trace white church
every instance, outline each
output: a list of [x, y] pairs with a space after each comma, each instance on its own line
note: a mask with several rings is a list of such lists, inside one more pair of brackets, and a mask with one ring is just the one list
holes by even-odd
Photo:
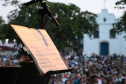
[[103, 9], [102, 9], [100, 14], [97, 14], [97, 18], [96, 20], [99, 25], [99, 28], [95, 35], [90, 38], [87, 34], [84, 34], [83, 43], [83, 55], [85, 54], [90, 57], [93, 54], [100, 55], [104, 55], [104, 56], [116, 54], [119, 55], [125, 55], [126, 57], [126, 41], [124, 37], [124, 35], [126, 35], [125, 33], [120, 34], [118, 35], [119, 34], [114, 34], [109, 31], [113, 28], [112, 24], [115, 23], [116, 23], [116, 18], [114, 14], [107, 12], [109, 11], [105, 8]]

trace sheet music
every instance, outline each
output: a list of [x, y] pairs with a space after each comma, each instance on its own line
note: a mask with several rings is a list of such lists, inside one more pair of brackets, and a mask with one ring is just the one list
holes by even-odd
[[26, 46], [27, 46], [32, 54], [33, 55], [31, 55], [34, 60], [36, 63], [39, 69], [41, 69], [43, 73], [45, 73], [49, 71], [53, 71], [62, 70], [68, 69], [67, 65], [64, 62], [60, 55], [60, 54], [52, 41], [50, 37], [46, 31], [47, 30], [42, 29], [38, 29], [23, 27], [24, 26], [11, 25], [20, 38], [24, 44]]

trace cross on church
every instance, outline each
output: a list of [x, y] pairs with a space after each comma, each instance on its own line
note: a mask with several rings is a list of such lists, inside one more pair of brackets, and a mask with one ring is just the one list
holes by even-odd
[[104, 10], [106, 7], [105, 8], [106, 3], [105, 5], [106, 1], [107, 0], [104, 0]]

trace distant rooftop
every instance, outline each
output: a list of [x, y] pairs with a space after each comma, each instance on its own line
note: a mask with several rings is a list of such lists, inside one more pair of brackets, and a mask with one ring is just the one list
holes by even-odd
[[16, 49], [11, 47], [5, 46], [0, 46], [0, 50], [16, 50]]

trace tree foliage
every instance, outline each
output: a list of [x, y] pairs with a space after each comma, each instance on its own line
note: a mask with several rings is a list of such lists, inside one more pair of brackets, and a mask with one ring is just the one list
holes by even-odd
[[1, 1], [4, 3], [1, 5], [5, 6], [12, 5], [12, 6], [16, 6], [21, 2], [18, 0], [0, 0]]
[[4, 41], [4, 39], [5, 35], [3, 34], [2, 33], [2, 29], [5, 22], [2, 17], [1, 15], [0, 18], [0, 40]]
[[126, 0], [122, 0], [118, 1], [114, 4], [116, 4], [116, 7], [114, 8], [123, 9], [124, 9], [126, 4]]
[[126, 4], [126, 0], [121, 0], [117, 2], [116, 3], [117, 6], [115, 7], [119, 9], [124, 9], [124, 13], [122, 17], [117, 20], [117, 21], [118, 22], [113, 24], [114, 31], [115, 29], [118, 34], [123, 31], [125, 31], [126, 33], [126, 13], [125, 8]]
[[123, 31], [125, 31], [126, 33], [126, 11], [123, 16], [119, 19], [118, 18], [117, 23], [113, 24], [113, 28], [115, 29], [118, 34]]
[[[98, 25], [95, 20], [96, 19], [96, 15], [92, 13], [87, 11], [83, 12], [80, 11], [80, 8], [73, 4], [65, 5], [67, 4], [59, 3], [47, 2], [47, 3], [49, 6], [49, 8], [52, 12], [54, 16], [58, 21], [60, 23], [60, 27], [56, 27], [56, 26], [53, 22], [51, 18], [47, 15], [46, 14], [45, 21], [46, 25], [44, 27], [47, 31], [51, 37], [53, 41], [57, 47], [57, 48], [61, 50], [62, 49], [66, 46], [69, 46], [69, 42], [74, 41], [76, 39], [78, 39], [83, 38], [83, 34], [86, 33], [90, 35], [90, 36], [94, 34], [94, 31], [96, 31], [98, 27]], [[27, 7], [22, 4], [17, 6], [20, 8], [18, 9], [16, 9], [10, 12], [10, 14], [8, 16], [9, 20], [9, 24], [14, 24], [19, 25], [26, 26], [30, 28], [40, 28], [39, 25], [37, 10], [36, 8], [41, 8], [38, 2], [35, 7], [35, 5], [31, 5]]]
[[0, 25], [4, 24], [5, 21], [3, 19], [1, 15], [0, 17]]

